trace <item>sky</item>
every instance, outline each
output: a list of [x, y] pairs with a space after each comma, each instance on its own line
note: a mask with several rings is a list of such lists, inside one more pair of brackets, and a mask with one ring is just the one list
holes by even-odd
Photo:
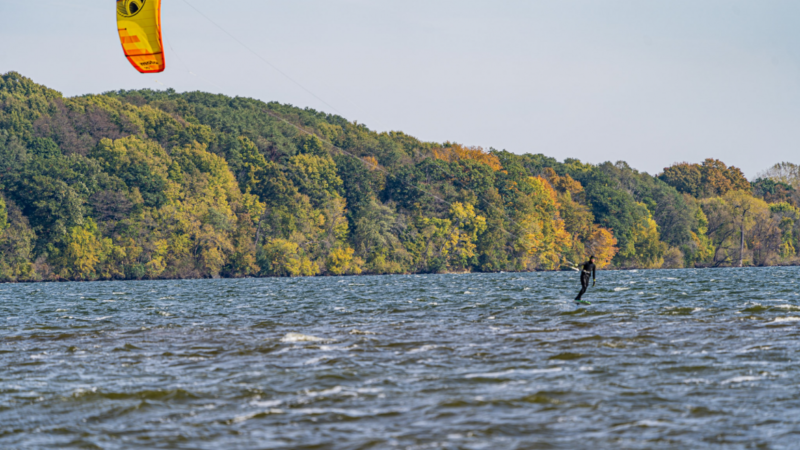
[[540, 153], [560, 159], [575, 158], [592, 163], [623, 160], [639, 170], [654, 174], [679, 161], [698, 162], [710, 157], [741, 168], [750, 179], [779, 161], [800, 162], [800, 2], [771, 0], [547, 0], [164, 0], [161, 7], [168, 70], [161, 74], [141, 75], [124, 59], [116, 30], [115, 7], [110, 0], [32, 1], [0, 0], [0, 73], [15, 71], [68, 96], [141, 88], [212, 92], [291, 104], [340, 115], [379, 131], [399, 130], [425, 141], [453, 142], [520, 153]]

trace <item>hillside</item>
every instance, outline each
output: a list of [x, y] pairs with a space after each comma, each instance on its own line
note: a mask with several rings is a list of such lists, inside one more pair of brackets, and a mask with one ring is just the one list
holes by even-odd
[[623, 162], [592, 165], [568, 158], [562, 162], [550, 157], [420, 141], [401, 132], [377, 133], [341, 117], [274, 103], [195, 92], [127, 91], [67, 98], [14, 72], [0, 76], [0, 281], [130, 279], [414, 273], [457, 271], [509, 271], [556, 270], [597, 254], [601, 267], [640, 268], [774, 264], [795, 262], [800, 232], [796, 178], [775, 170], [772, 176], [749, 183], [738, 169], [710, 159], [701, 164], [676, 164], [656, 177], [636, 171]]

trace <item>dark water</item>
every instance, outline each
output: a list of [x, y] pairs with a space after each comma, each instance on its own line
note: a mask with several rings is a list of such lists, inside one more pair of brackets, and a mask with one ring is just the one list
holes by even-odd
[[601, 272], [599, 285], [586, 296], [595, 305], [578, 309], [569, 300], [579, 288], [576, 273], [499, 274], [300, 279], [223, 280], [20, 285], [0, 285], [0, 448], [372, 449], [393, 448], [416, 449], [735, 448], [800, 448], [800, 400], [798, 268]]

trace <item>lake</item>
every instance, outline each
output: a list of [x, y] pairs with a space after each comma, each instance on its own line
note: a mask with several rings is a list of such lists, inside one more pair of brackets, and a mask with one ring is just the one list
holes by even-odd
[[303, 449], [573, 449], [798, 448], [800, 437], [800, 397], [798, 268], [750, 268], [738, 269], [598, 272], [599, 284], [584, 297], [595, 304], [578, 308], [571, 300], [580, 288], [577, 273], [481, 274], [325, 278], [162, 281], [0, 285], [0, 447], [6, 449], [50, 448]]

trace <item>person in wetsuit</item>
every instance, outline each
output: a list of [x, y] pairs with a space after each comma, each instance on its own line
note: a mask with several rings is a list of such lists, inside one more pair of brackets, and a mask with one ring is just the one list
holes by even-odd
[[595, 257], [592, 255], [589, 259], [589, 261], [584, 264], [581, 271], [581, 284], [582, 288], [574, 301], [581, 301], [582, 297], [585, 293], [589, 286], [590, 276], [593, 281], [592, 287], [596, 282], [596, 267], [594, 263]]

